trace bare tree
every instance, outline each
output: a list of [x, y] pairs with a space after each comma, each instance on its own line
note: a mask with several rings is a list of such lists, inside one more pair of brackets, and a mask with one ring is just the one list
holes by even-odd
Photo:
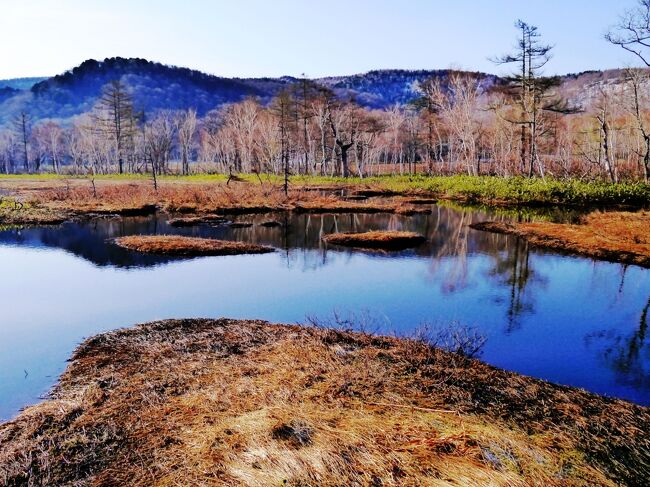
[[182, 175], [189, 175], [189, 158], [192, 150], [194, 137], [196, 129], [197, 119], [196, 110], [190, 109], [180, 114], [178, 121], [178, 136], [181, 154], [182, 164]]
[[350, 177], [349, 160], [349, 156], [348, 151], [354, 146], [357, 133], [356, 126], [356, 111], [357, 107], [351, 102], [345, 103], [332, 99], [328, 99], [328, 114], [329, 122], [333, 137], [341, 159], [341, 175], [344, 177]]
[[642, 140], [642, 169], [645, 182], [648, 182], [650, 175], [650, 129], [646, 115], [642, 107], [647, 106], [647, 94], [644, 92], [642, 84], [648, 81], [648, 73], [644, 70], [627, 69], [626, 72], [628, 82], [631, 87], [630, 105], [629, 110], [634, 119], [634, 128], [640, 136]]
[[610, 28], [609, 32], [605, 34], [606, 40], [613, 44], [621, 47], [627, 51], [636, 55], [646, 66], [650, 66], [650, 53], [647, 51], [650, 47], [650, 0], [638, 0], [636, 7], [628, 10], [623, 14], [616, 25]]
[[462, 160], [469, 176], [479, 174], [478, 141], [481, 129], [481, 125], [478, 115], [480, 111], [480, 88], [476, 80], [471, 75], [454, 73], [451, 78], [448, 87], [444, 87], [439, 83], [434, 84], [428, 94], [431, 98], [431, 103], [444, 122], [453, 138], [452, 141], [457, 150], [458, 157]]
[[146, 123], [146, 150], [147, 158], [150, 162], [155, 185], [157, 186], [157, 175], [165, 171], [173, 145], [176, 134], [177, 127], [174, 121], [174, 117], [172, 113], [168, 111], [160, 111], [151, 121]]

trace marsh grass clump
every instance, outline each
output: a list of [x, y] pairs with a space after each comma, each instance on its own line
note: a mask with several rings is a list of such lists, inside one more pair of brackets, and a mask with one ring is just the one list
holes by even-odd
[[207, 215], [191, 217], [184, 217], [170, 218], [167, 222], [170, 226], [179, 227], [187, 227], [199, 225], [220, 225], [228, 223], [228, 220], [221, 215], [215, 215], [209, 214]]
[[512, 224], [500, 222], [482, 222], [471, 225], [473, 229], [516, 235], [525, 239], [534, 245], [610, 261], [639, 265], [645, 267], [650, 267], [650, 211], [643, 211], [636, 212], [594, 212], [582, 218], [578, 224], [569, 224], [545, 222], [517, 223]]
[[68, 215], [63, 211], [52, 211], [39, 205], [28, 202], [20, 201], [14, 198], [0, 197], [0, 224], [9, 226], [32, 225], [54, 225], [62, 223], [68, 219]]
[[155, 322], [99, 335], [85, 341], [75, 352], [69, 366], [48, 400], [25, 410], [14, 419], [0, 426], [0, 485], [245, 485], [249, 486], [430, 485], [470, 485], [560, 485], [583, 486], [647, 485], [650, 480], [650, 411], [642, 407], [507, 372], [417, 341], [311, 327], [273, 325], [260, 321], [186, 319]]
[[173, 256], [212, 256], [268, 253], [275, 251], [270, 247], [240, 242], [171, 235], [137, 235], [122, 237], [115, 239], [115, 244], [125, 249], [139, 252]]
[[487, 337], [477, 329], [457, 322], [453, 322], [445, 325], [438, 325], [424, 324], [419, 327], [414, 334], [413, 339], [420, 341], [432, 347], [439, 348], [467, 358], [479, 358], [487, 341]]
[[402, 250], [418, 246], [427, 241], [425, 237], [419, 234], [413, 232], [391, 231], [369, 231], [371, 232], [353, 233], [337, 233], [326, 235], [322, 238], [328, 244], [369, 249], [392, 250]]

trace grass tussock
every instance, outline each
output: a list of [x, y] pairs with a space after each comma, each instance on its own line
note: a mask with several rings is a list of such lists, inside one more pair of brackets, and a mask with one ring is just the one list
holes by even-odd
[[173, 256], [215, 256], [226, 255], [257, 254], [273, 252], [272, 248], [258, 245], [240, 242], [201, 238], [167, 235], [137, 235], [117, 238], [115, 244], [126, 249], [139, 252]]
[[587, 256], [599, 259], [650, 267], [650, 211], [641, 211], [637, 212], [594, 212], [583, 218], [580, 224], [564, 224], [544, 222], [522, 223], [511, 224], [499, 222], [485, 222], [472, 225], [475, 229], [518, 235], [535, 245]]
[[172, 218], [167, 221], [168, 224], [175, 227], [189, 227], [199, 225], [219, 225], [224, 224], [229, 222], [223, 216], [219, 215], [202, 215], [204, 216], [182, 217]]
[[34, 225], [54, 225], [62, 223], [70, 217], [66, 212], [60, 211], [53, 211], [31, 204], [18, 201], [12, 198], [0, 198], [0, 225], [9, 226]]
[[294, 211], [302, 213], [392, 213], [405, 215], [424, 214], [432, 213], [430, 209], [420, 208], [410, 205], [404, 205], [401, 201], [376, 203], [374, 202], [362, 202], [346, 199], [342, 199], [332, 196], [320, 196], [297, 202], [293, 208]]
[[323, 240], [329, 244], [370, 249], [395, 250], [401, 250], [416, 247], [425, 242], [426, 238], [419, 234], [413, 232], [391, 231], [372, 231], [360, 233], [336, 233], [323, 236]]
[[154, 486], [180, 485], [315, 486], [364, 485], [402, 486], [406, 485], [583, 486], [646, 485], [650, 479], [650, 415], [648, 409], [513, 374], [431, 347], [420, 341], [386, 338], [321, 329], [222, 319], [162, 321], [96, 336], [81, 344], [49, 400], [25, 410], [15, 419], [0, 426], [0, 485], [113, 485]]

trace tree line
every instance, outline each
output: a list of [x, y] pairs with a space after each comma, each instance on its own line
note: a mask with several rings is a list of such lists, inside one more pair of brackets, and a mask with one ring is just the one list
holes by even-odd
[[[555, 177], [619, 180], [650, 179], [650, 112], [647, 69], [627, 69], [622, 84], [598, 85], [598, 92], [589, 106], [572, 106], [563, 98], [559, 78], [544, 76], [543, 69], [551, 57], [552, 46], [543, 42], [537, 27], [518, 20], [517, 48], [511, 53], [494, 58], [496, 64], [513, 66], [512, 74], [497, 84], [473, 74], [453, 70], [446, 79], [435, 78], [418, 85], [419, 96], [408, 104], [379, 109], [364, 108], [351, 99], [340, 99], [330, 90], [304, 77], [266, 104], [253, 97], [221, 106], [199, 117], [196, 110], [162, 110], [151, 114], [139, 109], [124, 82], [116, 80], [106, 85], [92, 110], [64, 125], [51, 120], [32, 122], [29, 113], [21, 112], [9, 127], [0, 130], [0, 170], [4, 173], [51, 171], [57, 173], [92, 174], [122, 173], [187, 174], [191, 172], [250, 173], [294, 174], [362, 177], [381, 174], [452, 174]], [[650, 35], [650, 0], [639, 0], [637, 8], [627, 12], [607, 35], [607, 40], [633, 53], [647, 65], [645, 51]]]

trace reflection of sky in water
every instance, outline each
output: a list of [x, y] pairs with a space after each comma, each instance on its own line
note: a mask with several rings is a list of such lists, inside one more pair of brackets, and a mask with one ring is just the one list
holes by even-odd
[[[105, 241], [120, 234], [170, 232], [164, 221], [153, 218], [110, 220], [55, 228], [0, 231], [0, 265], [5, 277], [0, 294], [0, 418], [8, 418], [21, 406], [35, 401], [57, 378], [72, 350], [83, 338], [108, 329], [156, 319], [175, 317], [218, 317], [259, 318], [280, 322], [303, 322], [306, 315], [326, 316], [336, 309], [344, 312], [365, 310], [382, 317], [386, 332], [411, 333], [421, 322], [444, 323], [455, 320], [481, 329], [489, 337], [482, 358], [490, 363], [526, 374], [650, 404], [650, 348], [639, 321], [650, 294], [650, 274], [647, 270], [536, 251], [513, 238], [468, 230], [466, 224], [486, 217], [444, 209], [432, 216], [409, 219], [387, 215], [291, 217], [288, 228], [231, 230], [222, 228], [182, 229], [183, 232], [262, 242], [289, 249], [266, 255], [225, 257], [167, 261], [121, 251]], [[390, 257], [321, 248], [319, 233], [339, 230], [393, 227], [419, 231], [428, 235], [430, 243], [417, 250]]]

